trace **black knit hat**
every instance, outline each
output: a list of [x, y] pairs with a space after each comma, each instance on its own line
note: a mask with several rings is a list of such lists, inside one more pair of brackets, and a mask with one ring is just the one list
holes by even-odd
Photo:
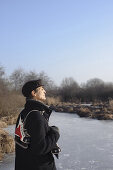
[[25, 83], [22, 88], [22, 93], [25, 97], [29, 97], [29, 95], [30, 95], [32, 91], [41, 86], [43, 86], [42, 81], [43, 80], [40, 79], [36, 80], [32, 80]]

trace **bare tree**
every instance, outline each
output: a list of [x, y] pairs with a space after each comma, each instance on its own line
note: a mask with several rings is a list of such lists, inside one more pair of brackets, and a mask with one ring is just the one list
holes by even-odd
[[88, 80], [86, 84], [84, 90], [85, 88], [85, 96], [84, 96], [86, 99], [86, 101], [99, 100], [100, 97], [101, 99], [100, 94], [101, 94], [104, 87], [104, 81], [100, 79], [96, 78], [95, 78]]
[[39, 78], [42, 79], [44, 85], [46, 90], [50, 90], [49, 91], [54, 89], [56, 87], [52, 79], [49, 77], [48, 76], [44, 71], [43, 71], [39, 73]]
[[21, 89], [22, 86], [25, 81], [25, 73], [23, 69], [19, 68], [19, 69], [14, 70], [10, 77], [10, 80], [12, 84], [12, 86], [16, 91]]
[[61, 86], [61, 90], [60, 90], [63, 101], [66, 101], [64, 102], [69, 101], [75, 101], [76, 97], [77, 93], [78, 95], [79, 90], [79, 86], [77, 82], [71, 77], [67, 78], [66, 78], [62, 81]]
[[2, 66], [0, 66], [0, 95], [5, 95], [6, 94], [8, 90], [6, 80], [4, 76], [5, 76], [5, 74], [4, 67]]
[[3, 76], [5, 75], [4, 67], [2, 66], [0, 66], [0, 79], [4, 77]]
[[102, 86], [104, 86], [104, 81], [98, 78], [95, 78], [88, 80], [86, 84], [86, 87], [91, 88], [89, 87], [93, 88], [96, 88]]
[[27, 73], [26, 72], [24, 82], [30, 81], [31, 80], [35, 80], [39, 78], [39, 76], [35, 71], [31, 71]]

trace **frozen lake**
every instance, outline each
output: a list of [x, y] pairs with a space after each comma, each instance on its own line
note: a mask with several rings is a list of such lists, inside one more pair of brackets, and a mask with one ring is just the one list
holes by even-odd
[[[59, 160], [55, 159], [57, 170], [113, 170], [113, 122], [111, 121], [102, 121], [89, 119], [79, 118], [76, 114], [58, 113], [53, 112], [51, 117], [50, 120], [50, 125], [55, 125], [59, 127], [61, 136], [59, 142], [58, 141], [60, 148], [61, 146], [62, 151], [60, 154]], [[9, 154], [11, 155], [6, 156], [2, 163], [1, 161], [0, 163], [0, 170], [13, 170], [14, 168], [14, 154]], [[14, 126], [10, 126], [10, 131], [13, 135], [14, 130]]]

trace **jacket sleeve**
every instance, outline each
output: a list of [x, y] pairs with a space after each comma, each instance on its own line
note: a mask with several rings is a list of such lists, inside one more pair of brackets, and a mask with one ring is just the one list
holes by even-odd
[[29, 133], [31, 137], [30, 148], [33, 153], [39, 155], [45, 155], [45, 154], [50, 152], [55, 146], [56, 148], [56, 142], [58, 141], [60, 134], [59, 136], [59, 132], [52, 129], [47, 124], [47, 127], [45, 127], [45, 122], [44, 118], [39, 114], [41, 113], [35, 112], [34, 113], [33, 112], [29, 118], [28, 133]]

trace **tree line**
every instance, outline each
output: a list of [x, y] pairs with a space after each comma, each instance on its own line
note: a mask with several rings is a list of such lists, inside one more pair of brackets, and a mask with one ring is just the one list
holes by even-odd
[[37, 79], [41, 78], [45, 86], [45, 88], [49, 97], [58, 97], [60, 98], [62, 102], [82, 102], [101, 101], [108, 101], [108, 100], [113, 98], [113, 83], [111, 82], [107, 83], [102, 80], [98, 78], [93, 78], [87, 81], [86, 83], [78, 84], [72, 77], [64, 78], [61, 83], [60, 86], [56, 86], [54, 82], [44, 71], [37, 73], [34, 71], [25, 72], [22, 68], [19, 68], [13, 71], [9, 77], [6, 77], [5, 71], [3, 67], [1, 65], [0, 67], [0, 95], [2, 96], [10, 92], [11, 93], [21, 94], [21, 89], [24, 83], [30, 80]]

